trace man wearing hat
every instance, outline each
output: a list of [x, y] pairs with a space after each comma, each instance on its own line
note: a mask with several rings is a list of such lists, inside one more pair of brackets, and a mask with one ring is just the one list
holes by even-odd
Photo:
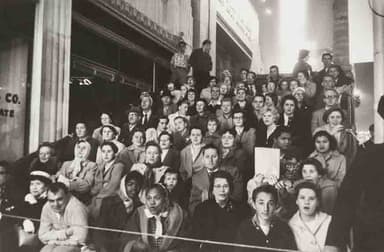
[[132, 138], [133, 132], [134, 132], [139, 129], [141, 129], [140, 118], [141, 120], [141, 112], [139, 108], [134, 106], [133, 106], [128, 110], [126, 111], [126, 115], [128, 119], [128, 122], [124, 123], [119, 137], [119, 141], [123, 143], [126, 146], [130, 146], [132, 143]]
[[157, 112], [158, 117], [162, 117], [164, 116], [168, 117], [169, 115], [174, 113], [177, 111], [177, 107], [176, 104], [172, 103], [173, 96], [169, 90], [167, 89], [163, 91], [162, 91], [160, 95], [161, 99], [161, 105]]
[[201, 90], [205, 87], [207, 86], [210, 76], [209, 72], [212, 70], [212, 60], [210, 55], [209, 54], [211, 47], [211, 41], [209, 40], [205, 40], [202, 44], [202, 48], [195, 49], [192, 53], [189, 60], [189, 64], [192, 66], [193, 72], [193, 77], [195, 78], [196, 82], [196, 86], [195, 86], [198, 94], [200, 94]]
[[188, 74], [190, 67], [188, 62], [189, 58], [189, 56], [185, 53], [186, 47], [186, 42], [182, 40], [180, 40], [178, 44], [178, 50], [173, 56], [171, 59], [170, 66], [172, 74], [171, 75], [171, 82], [173, 82], [179, 85], [186, 83], [186, 78]]

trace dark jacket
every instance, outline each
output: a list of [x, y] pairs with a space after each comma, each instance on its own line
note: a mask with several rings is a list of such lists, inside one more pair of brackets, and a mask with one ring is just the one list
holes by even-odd
[[384, 159], [384, 144], [376, 144], [367, 149], [365, 152], [360, 152], [341, 185], [339, 189], [338, 196], [334, 212], [327, 236], [326, 245], [342, 247], [347, 243], [347, 238], [349, 234], [350, 228], [354, 228], [354, 247], [360, 251], [381, 251], [384, 246], [384, 202], [383, 198], [384, 186], [384, 171], [383, 167]]
[[[291, 130], [292, 134], [292, 144], [298, 146], [307, 146], [311, 138], [310, 129], [310, 124], [308, 123], [303, 123], [304, 120], [305, 122], [304, 116], [300, 113], [295, 113], [293, 117], [287, 126]], [[285, 125], [285, 121], [284, 114], [282, 113], [278, 122], [279, 127], [280, 126], [284, 126]]]
[[203, 131], [203, 132], [205, 131], [207, 127], [208, 119], [209, 116], [207, 112], [206, 112], [202, 115], [196, 114], [192, 116], [191, 115], [190, 122], [191, 127], [200, 127]]
[[[126, 224], [136, 208], [140, 206], [141, 204], [139, 200], [134, 201], [134, 208], [132, 213], [128, 214], [121, 198], [118, 194], [103, 199], [100, 210], [100, 215], [97, 221], [97, 226], [105, 228], [118, 229], [123, 229]], [[112, 252], [118, 250], [121, 233], [101, 231], [98, 231], [94, 233], [96, 238], [95, 241], [97, 246], [104, 249], [103, 251], [108, 251]]]
[[[272, 223], [268, 235], [265, 235], [261, 228], [257, 224], [253, 224], [252, 218], [248, 218], [241, 223], [237, 233], [237, 237], [236, 242], [242, 244], [283, 249], [289, 249], [296, 250], [297, 247], [294, 236], [289, 226], [285, 223], [278, 219], [275, 219]], [[259, 250], [244, 248], [237, 247], [234, 251], [238, 252], [257, 251], [266, 251], [264, 250]]]
[[193, 67], [193, 71], [209, 72], [212, 68], [212, 61], [211, 56], [207, 53], [203, 52], [202, 48], [194, 49], [189, 59], [189, 64]]
[[[246, 206], [230, 200], [224, 208], [221, 208], [214, 199], [211, 199], [203, 202], [197, 206], [193, 218], [193, 234], [194, 238], [205, 240], [228, 242], [234, 242], [239, 224], [240, 225], [241, 221], [248, 217], [251, 213], [250, 209]], [[221, 246], [205, 244], [200, 244], [200, 251], [210, 252], [219, 251], [224, 252], [233, 250], [233, 248], [226, 246]]]
[[122, 127], [121, 132], [119, 136], [118, 140], [126, 146], [130, 146], [132, 143], [132, 138], [133, 134], [136, 130], [140, 130], [143, 129], [141, 125], [136, 125], [131, 129], [133, 130], [129, 130], [129, 123], [124, 123]]
[[162, 160], [162, 164], [176, 170], [179, 170], [180, 166], [180, 151], [176, 149], [172, 148], [170, 148], [165, 156], [163, 162]]

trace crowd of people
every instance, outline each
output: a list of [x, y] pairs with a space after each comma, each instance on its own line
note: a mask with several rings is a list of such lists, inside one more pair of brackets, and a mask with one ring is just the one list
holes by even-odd
[[[323, 69], [316, 74], [308, 63], [309, 51], [301, 50], [292, 74], [287, 77], [280, 76], [278, 65], [270, 66], [268, 78], [257, 83], [255, 73], [246, 69], [236, 73], [226, 70], [216, 76], [209, 76], [213, 64], [209, 53], [211, 42], [207, 39], [199, 49], [195, 49], [189, 58], [185, 53], [185, 42], [179, 42], [179, 50], [171, 59], [172, 76], [165, 89], [158, 93], [141, 92], [139, 104], [126, 111], [126, 122], [121, 125], [114, 125], [113, 115], [106, 111], [100, 114], [100, 127], [91, 130], [84, 121], [78, 121], [72, 134], [54, 143], [42, 143], [25, 170], [12, 179], [11, 165], [0, 161], [0, 211], [3, 215], [0, 221], [0, 251], [7, 251], [133, 251], [253, 251], [246, 247], [207, 243], [206, 240], [313, 252], [323, 251], [328, 228], [340, 186], [356, 155], [359, 146], [354, 134], [351, 120], [348, 116], [346, 102], [352, 94], [352, 79], [345, 75], [340, 66], [333, 64], [331, 53], [322, 54]], [[280, 176], [272, 176], [256, 173], [258, 160], [254, 160], [254, 147], [276, 148], [280, 150]], [[193, 242], [171, 238], [175, 236], [197, 239], [202, 242]], [[7, 218], [7, 215], [25, 216], [24, 220]]]

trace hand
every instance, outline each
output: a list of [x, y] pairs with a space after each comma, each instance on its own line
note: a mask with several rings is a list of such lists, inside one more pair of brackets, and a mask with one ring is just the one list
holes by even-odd
[[265, 180], [265, 179], [264, 175], [259, 173], [260, 174], [257, 174], [254, 178], [255, 184], [256, 182], [257, 187], [263, 184]]
[[201, 195], [202, 199], [202, 202], [208, 200], [209, 196], [208, 191], [207, 190], [203, 190]]
[[335, 126], [333, 130], [336, 132], [340, 132], [344, 130], [344, 126], [342, 125], [339, 125]]
[[30, 204], [36, 204], [37, 202], [37, 201], [33, 195], [29, 193], [25, 196], [24, 201], [29, 203]]
[[272, 185], [276, 185], [278, 182], [278, 178], [276, 176], [272, 175], [270, 175], [270, 176], [266, 178], [266, 179], [268, 183], [268, 184]]
[[60, 230], [56, 231], [56, 240], [63, 241], [61, 240], [65, 240], [69, 237], [66, 235], [66, 231], [68, 230]]
[[24, 219], [22, 226], [23, 224], [23, 230], [28, 233], [33, 233], [35, 232], [35, 228], [33, 222], [31, 220], [27, 219], [25, 221]]

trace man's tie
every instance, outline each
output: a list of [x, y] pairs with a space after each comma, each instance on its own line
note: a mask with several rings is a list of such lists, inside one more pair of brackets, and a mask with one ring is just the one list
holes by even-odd
[[148, 121], [148, 119], [147, 114], [144, 114], [143, 125], [146, 125]]

